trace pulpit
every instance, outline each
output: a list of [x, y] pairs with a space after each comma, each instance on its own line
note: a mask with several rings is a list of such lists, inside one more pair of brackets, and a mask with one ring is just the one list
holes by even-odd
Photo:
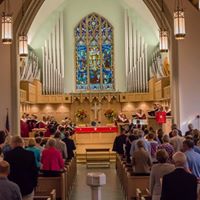
[[172, 116], [167, 116], [166, 119], [166, 123], [162, 124], [158, 124], [158, 122], [157, 122], [155, 117], [148, 117], [148, 126], [154, 128], [152, 129], [157, 130], [161, 128], [162, 129], [164, 133], [169, 133], [171, 130], [172, 120]]

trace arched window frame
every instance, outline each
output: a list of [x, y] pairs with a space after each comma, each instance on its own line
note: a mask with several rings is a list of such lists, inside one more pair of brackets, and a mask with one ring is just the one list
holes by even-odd
[[[108, 20], [101, 16], [95, 13], [91, 13], [82, 19], [74, 29], [75, 43], [75, 71], [76, 91], [115, 91], [114, 76], [114, 28]], [[92, 77], [97, 77], [96, 79], [92, 79]], [[79, 68], [82, 64], [83, 68]], [[79, 79], [81, 75], [82, 79]], [[91, 62], [95, 62], [96, 66], [95, 64]], [[107, 56], [107, 59], [104, 57]]]

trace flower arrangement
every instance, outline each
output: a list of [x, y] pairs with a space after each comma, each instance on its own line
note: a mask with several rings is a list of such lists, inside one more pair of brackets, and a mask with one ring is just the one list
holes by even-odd
[[87, 113], [83, 110], [79, 109], [75, 114], [76, 117], [81, 121], [87, 117]]
[[111, 109], [110, 109], [106, 110], [106, 112], [104, 114], [104, 116], [110, 121], [114, 121], [112, 120], [116, 117], [116, 113]]

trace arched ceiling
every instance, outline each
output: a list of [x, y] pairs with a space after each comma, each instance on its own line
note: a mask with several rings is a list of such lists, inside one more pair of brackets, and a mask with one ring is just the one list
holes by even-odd
[[[145, 29], [149, 28], [152, 29], [152, 33], [153, 31], [158, 39], [158, 26], [153, 16], [150, 11], [142, 0], [115, 0], [121, 3], [124, 7], [129, 9], [133, 13], [133, 17], [136, 16], [142, 20], [143, 22], [143, 27], [145, 33]], [[37, 14], [28, 32], [29, 41], [29, 45], [38, 31], [48, 18], [59, 8], [60, 8], [63, 3], [65, 3], [65, 5], [74, 0], [56, 0], [56, 4], [54, 0], [45, 0], [45, 1], [40, 9]]]

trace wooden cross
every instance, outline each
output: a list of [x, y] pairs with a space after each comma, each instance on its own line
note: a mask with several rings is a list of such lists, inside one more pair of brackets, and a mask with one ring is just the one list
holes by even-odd
[[101, 110], [101, 106], [99, 103], [98, 106], [96, 102], [95, 102], [93, 107], [90, 109], [94, 111], [95, 120], [98, 120], [98, 111]]

